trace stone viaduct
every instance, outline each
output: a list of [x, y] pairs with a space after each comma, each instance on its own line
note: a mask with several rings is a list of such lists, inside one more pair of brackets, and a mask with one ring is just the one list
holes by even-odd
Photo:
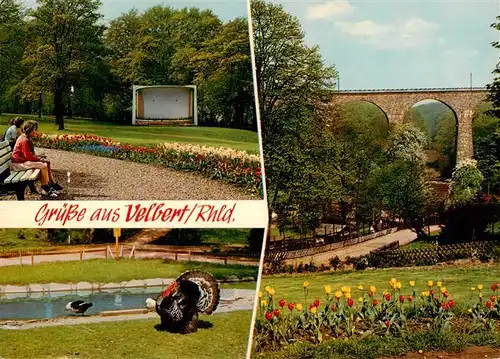
[[453, 112], [457, 121], [457, 162], [461, 161], [465, 159], [473, 158], [473, 142], [472, 125], [475, 108], [486, 100], [487, 92], [486, 88], [433, 88], [411, 89], [391, 89], [369, 90], [346, 90], [336, 91], [332, 96], [331, 104], [334, 106], [349, 102], [358, 101], [369, 102], [380, 108], [385, 114], [389, 123], [398, 123], [402, 122], [406, 112], [414, 105], [419, 102], [425, 100], [434, 100], [439, 101], [448, 106]]

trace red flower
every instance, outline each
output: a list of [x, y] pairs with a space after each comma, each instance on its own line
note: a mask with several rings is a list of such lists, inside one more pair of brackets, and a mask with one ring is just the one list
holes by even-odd
[[385, 322], [386, 327], [389, 327], [390, 323], [389, 319], [388, 321], [387, 319]]
[[446, 291], [442, 293], [445, 298], [447, 298], [449, 296], [449, 292], [447, 291]]
[[492, 302], [496, 302], [497, 298], [496, 296], [491, 296], [490, 299]]
[[331, 309], [333, 312], [337, 309], [336, 308], [334, 304], [332, 304]]
[[431, 289], [429, 292], [430, 292], [430, 295], [434, 295], [435, 293], [435, 291]]
[[320, 303], [319, 299], [316, 299], [313, 303], [314, 306], [318, 308], [319, 308], [320, 304]]
[[408, 295], [407, 300], [409, 301], [407, 302], [412, 302], [413, 298], [413, 296], [412, 295]]
[[288, 308], [291, 312], [294, 308], [294, 303], [289, 303], [288, 306]]
[[456, 305], [455, 304], [454, 300], [449, 300], [448, 303], [449, 307], [452, 308]]
[[354, 300], [351, 298], [350, 297], [347, 301], [348, 306], [351, 307], [354, 305]]
[[379, 304], [379, 300], [378, 299], [374, 299], [373, 301], [373, 305], [375, 306]]
[[386, 293], [384, 296], [384, 298], [387, 300], [385, 301], [390, 301], [391, 299], [391, 294], [390, 293]]
[[371, 298], [374, 294], [372, 291], [369, 291], [368, 294]]
[[405, 297], [404, 295], [400, 295], [399, 300], [401, 303], [404, 303]]
[[492, 283], [491, 289], [492, 291], [496, 291], [498, 290], [500, 286], [498, 282], [497, 282], [493, 284]]
[[271, 321], [273, 317], [273, 313], [271, 312], [266, 312], [265, 317], [268, 321]]
[[282, 298], [279, 302], [280, 307], [282, 308], [286, 305], [286, 301], [283, 299]]
[[274, 312], [274, 316], [278, 317], [280, 313], [279, 309], [275, 309]]
[[487, 301], [486, 304], [485, 304], [488, 309], [490, 309], [494, 306], [493, 305], [492, 301]]

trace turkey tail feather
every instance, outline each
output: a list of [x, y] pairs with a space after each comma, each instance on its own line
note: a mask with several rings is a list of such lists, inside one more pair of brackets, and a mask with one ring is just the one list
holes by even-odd
[[188, 280], [195, 283], [199, 286], [201, 295], [197, 303], [198, 312], [210, 315], [216, 310], [219, 304], [220, 298], [220, 290], [219, 285], [215, 278], [212, 274], [203, 271], [195, 270], [193, 271], [188, 271], [182, 274], [177, 280]]

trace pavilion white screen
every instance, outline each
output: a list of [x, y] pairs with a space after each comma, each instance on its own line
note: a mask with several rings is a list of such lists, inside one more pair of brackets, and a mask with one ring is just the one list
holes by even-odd
[[141, 86], [133, 85], [133, 113], [132, 120], [133, 124], [161, 125], [176, 124], [184, 125], [189, 124], [197, 125], [196, 86]]

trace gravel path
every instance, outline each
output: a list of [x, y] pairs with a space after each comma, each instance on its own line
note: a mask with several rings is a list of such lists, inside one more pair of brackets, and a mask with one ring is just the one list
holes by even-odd
[[[54, 173], [59, 182], [65, 188], [57, 200], [245, 200], [260, 199], [259, 195], [250, 193], [243, 188], [216, 180], [209, 179], [199, 174], [174, 170], [169, 168], [102, 157], [82, 153], [45, 149], [37, 149], [37, 153], [44, 152], [51, 161]], [[31, 194], [28, 188], [26, 194], [26, 200], [38, 200], [40, 196]], [[15, 195], [0, 197], [4, 200], [15, 200]], [[67, 183], [67, 171], [71, 172], [71, 183]]]

